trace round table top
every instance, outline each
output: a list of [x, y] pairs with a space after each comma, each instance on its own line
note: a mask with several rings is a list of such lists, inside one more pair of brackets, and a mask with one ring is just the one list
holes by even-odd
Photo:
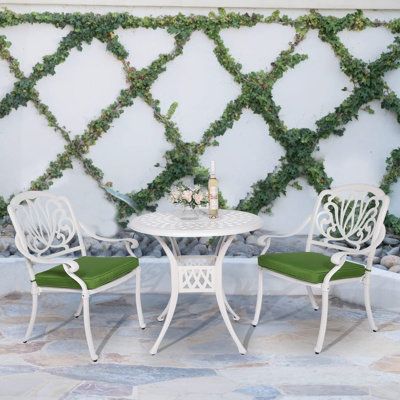
[[218, 218], [211, 220], [205, 212], [200, 212], [199, 218], [195, 220], [184, 220], [180, 218], [178, 214], [163, 212], [155, 212], [146, 214], [132, 218], [128, 225], [133, 230], [138, 232], [155, 236], [176, 237], [204, 237], [233, 235], [256, 230], [261, 228], [263, 224], [260, 217], [251, 213], [233, 210], [219, 210]]

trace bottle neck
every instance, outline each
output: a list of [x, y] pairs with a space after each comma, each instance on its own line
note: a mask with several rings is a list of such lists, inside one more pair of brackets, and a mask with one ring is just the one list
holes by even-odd
[[214, 178], [216, 177], [215, 168], [215, 161], [211, 161], [210, 172], [210, 178]]

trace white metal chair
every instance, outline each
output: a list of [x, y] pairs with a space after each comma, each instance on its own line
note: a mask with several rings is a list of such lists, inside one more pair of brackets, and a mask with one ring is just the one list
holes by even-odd
[[[89, 299], [92, 294], [101, 292], [124, 282], [136, 275], [136, 305], [140, 328], [145, 328], [141, 305], [140, 288], [140, 266], [132, 250], [138, 246], [138, 242], [131, 238], [113, 239], [101, 237], [91, 232], [77, 221], [70, 204], [67, 198], [45, 192], [29, 191], [15, 196], [7, 208], [16, 232], [15, 242], [18, 249], [25, 258], [32, 286], [32, 313], [24, 340], [25, 344], [31, 335], [37, 313], [38, 297], [42, 292], [52, 292], [56, 293], [65, 292], [81, 293], [82, 299], [74, 317], [79, 317], [83, 308], [84, 325], [86, 338], [92, 360], [97, 361], [98, 357], [94, 348], [90, 324]], [[130, 257], [87, 257], [82, 232], [96, 239], [112, 242], [124, 241]], [[44, 264], [57, 266], [35, 274], [33, 264]], [[65, 258], [77, 252], [82, 256], [78, 258]]]
[[[321, 352], [325, 336], [328, 313], [328, 298], [331, 285], [351, 282], [362, 281], [364, 285], [364, 294], [366, 311], [370, 327], [374, 331], [378, 331], [372, 316], [369, 291], [371, 267], [377, 246], [381, 243], [385, 235], [384, 219], [389, 205], [389, 197], [381, 190], [372, 186], [360, 184], [343, 186], [330, 190], [324, 190], [319, 195], [313, 212], [299, 228], [287, 235], [264, 235], [259, 238], [259, 244], [264, 246], [258, 261], [259, 267], [258, 293], [255, 313], [252, 325], [256, 326], [259, 320], [263, 294], [263, 273], [265, 269], [273, 275], [298, 283], [306, 285], [308, 295], [314, 309], [318, 311], [318, 306], [313, 294], [312, 288], [320, 288], [322, 292], [322, 306], [320, 328], [315, 351], [316, 355]], [[303, 231], [310, 222], [311, 224], [304, 253], [272, 253], [266, 254], [272, 238], [289, 237]], [[321, 248], [337, 250], [331, 257], [311, 251], [312, 245]], [[348, 256], [356, 256], [361, 255], [366, 257], [366, 265], [346, 260]]]

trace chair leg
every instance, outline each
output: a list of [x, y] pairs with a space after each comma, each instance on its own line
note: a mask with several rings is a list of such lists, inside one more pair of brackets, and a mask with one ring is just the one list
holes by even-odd
[[81, 315], [83, 307], [83, 300], [81, 299], [77, 310], [74, 314], [74, 317], [77, 318]]
[[31, 315], [28, 327], [24, 338], [23, 343], [27, 343], [27, 342], [31, 335], [35, 321], [37, 313], [38, 299], [38, 293], [36, 289], [32, 287], [32, 306]]
[[374, 321], [374, 320], [371, 307], [370, 294], [370, 279], [369, 272], [367, 272], [365, 276], [363, 281], [364, 287], [364, 294], [365, 306], [369, 324], [370, 327], [373, 332], [377, 332], [378, 329]]
[[141, 270], [139, 266], [136, 270], [136, 288], [135, 292], [136, 304], [137, 313], [139, 322], [139, 325], [141, 329], [145, 329], [146, 325], [144, 321], [141, 302]]
[[94, 348], [91, 330], [90, 322], [89, 301], [89, 295], [87, 294], [83, 294], [82, 297], [83, 303], [83, 307], [84, 325], [86, 338], [90, 354], [92, 361], [96, 362], [98, 360], [98, 356], [95, 351]]
[[309, 299], [314, 310], [316, 311], [320, 308], [319, 307], [317, 303], [313, 294], [312, 288], [309, 286], [306, 287]]
[[323, 287], [322, 290], [322, 302], [321, 319], [319, 332], [317, 342], [315, 349], [315, 353], [318, 354], [321, 352], [323, 346], [326, 330], [328, 314], [329, 296], [329, 288]]
[[262, 306], [263, 292], [263, 271], [260, 267], [259, 269], [258, 276], [258, 288], [256, 304], [255, 313], [252, 323], [253, 326], [256, 327], [258, 323]]

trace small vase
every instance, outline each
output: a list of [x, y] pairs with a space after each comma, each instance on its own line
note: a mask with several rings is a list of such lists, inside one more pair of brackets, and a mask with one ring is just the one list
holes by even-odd
[[193, 208], [186, 206], [182, 209], [180, 216], [180, 219], [185, 220], [195, 220], [199, 219], [199, 212], [198, 208]]

